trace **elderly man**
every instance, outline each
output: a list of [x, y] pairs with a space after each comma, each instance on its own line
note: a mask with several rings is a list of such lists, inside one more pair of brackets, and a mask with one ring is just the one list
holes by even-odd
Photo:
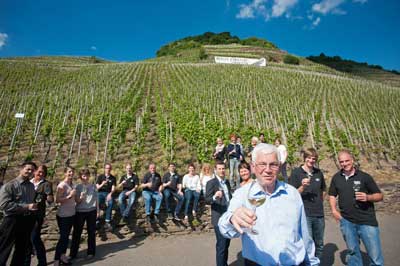
[[6, 265], [9, 256], [12, 250], [13, 245], [15, 246], [11, 264], [17, 266], [24, 265], [24, 262], [29, 245], [31, 234], [36, 218], [36, 213], [38, 209], [37, 203], [35, 203], [36, 192], [35, 191], [35, 186], [29, 181], [37, 167], [35, 163], [31, 162], [26, 162], [22, 164], [18, 177], [10, 181], [3, 186], [0, 191], [0, 209], [4, 212], [4, 217], [0, 226], [0, 265]]
[[[314, 256], [315, 246], [308, 232], [306, 216], [300, 194], [295, 188], [276, 179], [279, 172], [279, 155], [276, 147], [270, 144], [260, 143], [254, 149], [252, 155], [252, 170], [257, 177], [256, 181], [237, 190], [234, 195], [227, 211], [219, 220], [219, 228], [223, 236], [231, 238], [242, 236], [242, 255], [245, 261], [245, 265], [319, 265], [319, 259]], [[251, 207], [251, 202], [256, 203], [256, 207]]]
[[[329, 200], [332, 213], [335, 219], [340, 222], [340, 228], [348, 249], [348, 253], [346, 257], [347, 265], [352, 266], [363, 265], [360, 249], [360, 239], [362, 240], [366, 249], [372, 265], [384, 265], [379, 232], [378, 223], [375, 216], [374, 203], [383, 200], [383, 195], [373, 179], [370, 175], [354, 167], [354, 158], [351, 152], [347, 150], [341, 150], [338, 155], [338, 159], [341, 170], [333, 176], [329, 191]], [[339, 212], [336, 207], [336, 197], [339, 196]]]

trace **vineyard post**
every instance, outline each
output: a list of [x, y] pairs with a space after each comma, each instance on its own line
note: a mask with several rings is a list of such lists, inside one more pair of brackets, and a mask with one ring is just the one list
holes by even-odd
[[13, 148], [15, 141], [16, 137], [18, 134], [22, 124], [23, 119], [25, 115], [24, 113], [17, 113], [16, 112], [15, 117], [17, 120], [16, 128], [15, 128], [11, 143], [9, 148], [9, 152], [5, 164], [2, 168], [1, 171], [2, 176], [1, 183], [4, 181], [5, 176], [9, 161], [12, 159], [13, 153]]

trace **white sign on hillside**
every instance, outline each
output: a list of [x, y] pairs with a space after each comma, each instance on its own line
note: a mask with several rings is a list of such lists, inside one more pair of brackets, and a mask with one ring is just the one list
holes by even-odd
[[215, 63], [230, 64], [236, 64], [249, 65], [262, 66], [266, 66], [266, 60], [265, 58], [255, 59], [249, 58], [231, 57], [227, 57], [215, 56]]

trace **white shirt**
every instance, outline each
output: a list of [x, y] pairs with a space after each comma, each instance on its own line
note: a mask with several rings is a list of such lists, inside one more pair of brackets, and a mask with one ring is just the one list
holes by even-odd
[[183, 177], [182, 186], [183, 184], [183, 188], [187, 188], [187, 189], [200, 191], [201, 190], [200, 177], [197, 175], [191, 176], [188, 174], [187, 174]]
[[281, 145], [278, 146], [277, 149], [279, 153], [280, 162], [281, 164], [285, 163], [287, 156], [287, 150], [285, 146], [281, 144]]

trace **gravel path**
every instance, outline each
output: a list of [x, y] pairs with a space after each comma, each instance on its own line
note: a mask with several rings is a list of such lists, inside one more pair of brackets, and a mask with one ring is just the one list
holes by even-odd
[[[215, 238], [213, 233], [203, 233], [162, 238], [160, 237], [135, 238], [120, 241], [116, 243], [98, 242], [98, 251], [95, 259], [90, 261], [82, 259], [78, 259], [74, 265], [115, 265], [168, 266], [206, 266], [215, 265]], [[379, 214], [378, 217], [381, 233], [381, 237], [384, 253], [385, 265], [390, 266], [394, 266], [398, 265], [398, 253], [400, 249], [400, 242], [398, 238], [400, 235], [400, 215], [395, 215]], [[343, 265], [342, 258], [344, 258], [345, 244], [340, 233], [338, 224], [329, 216], [326, 220], [325, 243], [324, 257], [321, 265]], [[241, 243], [239, 239], [235, 239], [231, 243], [228, 265], [233, 266], [242, 265], [241, 251]], [[80, 256], [85, 256], [81, 252]]]

